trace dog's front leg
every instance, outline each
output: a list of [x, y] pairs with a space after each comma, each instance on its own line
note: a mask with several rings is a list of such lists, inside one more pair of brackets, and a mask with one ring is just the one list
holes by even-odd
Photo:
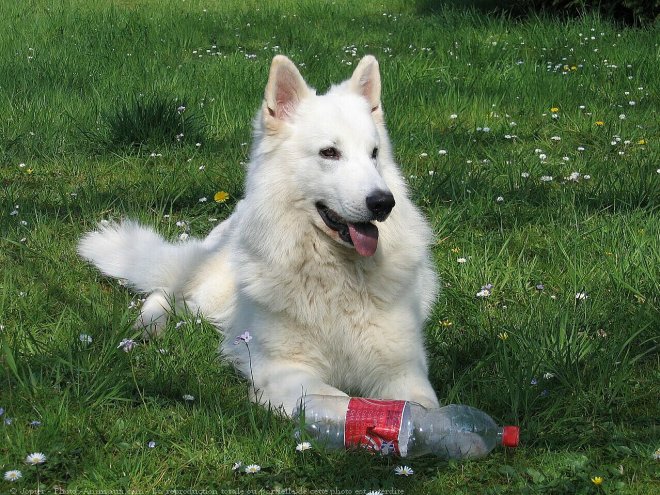
[[281, 408], [285, 414], [291, 415], [299, 404], [301, 397], [314, 394], [347, 397], [345, 393], [334, 387], [325, 383], [313, 368], [304, 364], [283, 360], [265, 362], [252, 370], [252, 375], [247, 374], [248, 379], [252, 376], [254, 380], [251, 389], [251, 399], [256, 402], [266, 404], [270, 403], [272, 407]]
[[383, 379], [383, 385], [376, 395], [380, 398], [387, 399], [405, 400], [418, 403], [427, 408], [435, 408], [439, 407], [439, 401], [425, 371], [414, 368], [412, 369], [405, 369], [396, 374]]

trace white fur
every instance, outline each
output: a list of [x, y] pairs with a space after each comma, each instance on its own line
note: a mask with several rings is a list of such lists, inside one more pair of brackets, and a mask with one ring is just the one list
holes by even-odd
[[[429, 407], [439, 404], [429, 379], [421, 329], [437, 294], [437, 283], [428, 248], [433, 236], [427, 223], [409, 199], [406, 185], [393, 159], [380, 104], [380, 79], [377, 61], [369, 55], [360, 62], [352, 78], [319, 97], [308, 87], [291, 61], [279, 55], [273, 60], [263, 106], [254, 123], [254, 142], [246, 182], [246, 194], [233, 213], [204, 239], [171, 245], [151, 230], [128, 220], [87, 234], [80, 242], [79, 253], [107, 275], [127, 280], [137, 290], [150, 293], [137, 324], [153, 335], [162, 331], [172, 300], [202, 314], [220, 328], [224, 335], [222, 351], [247, 378], [254, 377], [255, 400], [282, 407], [290, 414], [303, 394], [344, 395], [348, 393], [372, 397], [413, 400]], [[397, 203], [386, 221], [376, 223], [380, 232], [376, 254], [365, 258], [324, 224], [314, 204], [321, 201], [351, 223], [370, 220], [364, 197], [375, 190], [391, 191]], [[329, 160], [319, 155], [319, 150], [332, 146], [342, 151], [340, 160]], [[233, 343], [246, 330], [250, 332], [251, 370], [246, 345]], [[379, 148], [377, 160], [371, 158], [374, 146]]]

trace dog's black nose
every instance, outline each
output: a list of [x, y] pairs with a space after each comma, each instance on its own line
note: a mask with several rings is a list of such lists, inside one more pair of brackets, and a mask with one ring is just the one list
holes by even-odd
[[385, 220], [392, 210], [395, 205], [395, 201], [393, 196], [389, 191], [377, 190], [367, 197], [366, 200], [367, 207], [374, 215], [376, 220], [381, 221]]

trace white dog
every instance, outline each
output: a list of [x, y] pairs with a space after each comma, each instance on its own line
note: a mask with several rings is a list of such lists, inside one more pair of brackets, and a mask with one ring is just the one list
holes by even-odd
[[[130, 221], [108, 225], [82, 237], [78, 252], [107, 275], [124, 280], [137, 291], [149, 293], [137, 323], [150, 335], [161, 333], [173, 304], [202, 314], [225, 334], [221, 350], [247, 378], [253, 380], [254, 400], [282, 408], [290, 415], [302, 394], [344, 395], [348, 393], [376, 398], [412, 400], [428, 407], [438, 407], [437, 397], [428, 379], [422, 328], [437, 294], [437, 281], [430, 255], [431, 229], [408, 197], [407, 187], [393, 159], [380, 100], [381, 83], [377, 59], [368, 55], [361, 60], [351, 78], [320, 97], [307, 85], [290, 59], [277, 55], [272, 62], [263, 105], [254, 122], [254, 142], [246, 179], [245, 196], [232, 214], [204, 239], [170, 244], [152, 230]], [[246, 345], [234, 345], [236, 338], [249, 331], [250, 366]]]

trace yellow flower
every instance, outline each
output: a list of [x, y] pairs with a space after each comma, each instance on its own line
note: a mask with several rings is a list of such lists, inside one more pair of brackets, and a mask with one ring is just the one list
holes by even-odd
[[33, 169], [29, 168], [27, 170], [26, 168], [26, 172], [27, 174], [31, 174], [33, 173]]
[[603, 478], [599, 476], [597, 476], [592, 478], [591, 479], [592, 483], [594, 483], [594, 485], [599, 486], [603, 483]]
[[440, 324], [444, 327], [451, 327], [453, 324], [454, 323], [447, 319], [445, 319], [440, 322]]
[[553, 107], [549, 110], [553, 113], [555, 113], [559, 112], [559, 108], [557, 107]]
[[459, 253], [460, 252], [460, 248], [456, 247], [455, 247], [451, 249], [451, 252], [455, 254]]
[[648, 142], [644, 139], [640, 139], [637, 143], [639, 145], [646, 145], [647, 143]]
[[602, 126], [604, 125], [604, 121], [599, 121], [601, 120], [595, 122], [596, 127], [597, 126]]
[[498, 338], [503, 341], [507, 340], [508, 338], [508, 333], [506, 332], [501, 332], [498, 334]]
[[223, 203], [227, 201], [229, 197], [228, 193], [224, 191], [218, 191], [214, 196], [214, 201], [219, 203]]
[[571, 65], [571, 70], [573, 71], [577, 71], [577, 66], [573, 65], [572, 67]]

